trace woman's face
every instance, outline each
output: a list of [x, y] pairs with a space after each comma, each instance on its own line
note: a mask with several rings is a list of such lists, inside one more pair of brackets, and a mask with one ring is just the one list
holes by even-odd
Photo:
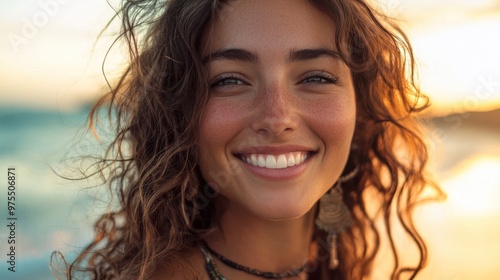
[[221, 194], [217, 200], [221, 207], [231, 210], [242, 210], [267, 220], [282, 220], [298, 217], [306, 213], [335, 182], [341, 174], [348, 157], [355, 124], [355, 96], [349, 69], [338, 56], [334, 41], [335, 27], [332, 20], [305, 0], [236, 0], [224, 6], [215, 20], [213, 31], [204, 35], [202, 48], [211, 86], [211, 95], [202, 118], [200, 136], [200, 168], [205, 180]]

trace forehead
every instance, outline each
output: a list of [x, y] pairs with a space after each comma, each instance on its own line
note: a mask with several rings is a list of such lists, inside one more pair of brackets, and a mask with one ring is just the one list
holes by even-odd
[[207, 42], [206, 38], [211, 37], [208, 47], [208, 51], [223, 48], [242, 48], [251, 49], [255, 51], [264, 50], [270, 51], [284, 48], [310, 48], [320, 46], [334, 48], [334, 42], [335, 28], [333, 20], [306, 0], [235, 0], [223, 5], [213, 24], [213, 29], [211, 33], [206, 32], [204, 42]]

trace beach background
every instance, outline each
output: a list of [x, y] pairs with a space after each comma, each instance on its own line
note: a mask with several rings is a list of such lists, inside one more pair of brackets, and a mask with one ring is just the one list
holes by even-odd
[[[102, 62], [115, 34], [109, 30], [96, 42], [97, 35], [114, 12], [105, 0], [42, 0], [10, 1], [0, 0], [0, 279], [53, 279], [49, 267], [51, 252], [58, 250], [71, 260], [92, 237], [92, 223], [105, 208], [105, 204], [97, 202], [92, 198], [107, 196], [100, 188], [88, 188], [99, 184], [97, 179], [76, 181], [66, 180], [55, 174], [75, 175], [73, 167], [80, 165], [78, 156], [101, 153], [103, 144], [94, 139], [85, 126], [91, 102], [106, 91], [106, 82], [102, 74]], [[468, 279], [499, 279], [500, 268], [500, 51], [500, 0], [384, 0], [380, 7], [401, 21], [413, 42], [419, 70], [422, 90], [430, 96], [433, 106], [424, 119], [433, 129], [428, 138], [432, 152], [431, 167], [437, 180], [448, 196], [445, 202], [428, 204], [418, 209], [414, 217], [428, 243], [431, 255], [427, 269], [417, 279], [463, 280]], [[8, 270], [9, 238], [7, 200], [7, 169], [14, 167], [16, 171], [16, 273]], [[123, 47], [112, 48], [104, 70], [111, 80], [117, 77], [124, 62]], [[105, 128], [101, 140], [106, 143]]]

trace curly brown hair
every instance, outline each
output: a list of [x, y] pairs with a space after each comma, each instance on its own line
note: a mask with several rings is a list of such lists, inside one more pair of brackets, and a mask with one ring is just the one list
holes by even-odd
[[[94, 126], [99, 108], [108, 106], [109, 117], [115, 122], [116, 136], [99, 163], [100, 173], [106, 174], [109, 188], [119, 199], [120, 207], [102, 215], [95, 225], [95, 238], [66, 269], [65, 277], [73, 280], [80, 271], [93, 279], [147, 279], [162, 262], [182, 262], [187, 249], [195, 247], [200, 235], [214, 224], [210, 200], [214, 197], [203, 188], [205, 182], [198, 169], [198, 136], [201, 115], [209, 97], [206, 71], [200, 56], [200, 39], [227, 0], [124, 0], [117, 16], [121, 16], [122, 30], [120, 36], [127, 44], [130, 56], [129, 66], [112, 90], [95, 104], [90, 113], [90, 126]], [[409, 40], [395, 21], [379, 12], [363, 0], [309, 0], [332, 18], [336, 25], [335, 42], [341, 57], [350, 68], [355, 88], [357, 108], [356, 129], [345, 173], [357, 166], [360, 171], [354, 179], [344, 184], [344, 201], [354, 215], [355, 223], [340, 235], [341, 276], [346, 279], [362, 279], [370, 274], [382, 237], [388, 239], [393, 257], [392, 279], [413, 278], [425, 265], [428, 258], [425, 243], [415, 227], [412, 216], [415, 206], [422, 202], [421, 195], [426, 186], [432, 187], [442, 194], [425, 172], [428, 155], [421, 128], [415, 115], [428, 107], [428, 99], [418, 91], [414, 78], [414, 58]], [[418, 262], [410, 266], [403, 265], [393, 234], [394, 221], [400, 225], [418, 248], [419, 254]], [[383, 221], [383, 227], [375, 226], [378, 220]]]

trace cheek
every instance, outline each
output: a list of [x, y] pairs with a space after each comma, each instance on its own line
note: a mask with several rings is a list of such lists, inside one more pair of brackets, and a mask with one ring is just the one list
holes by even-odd
[[205, 146], [210, 146], [211, 149], [216, 148], [218, 149], [226, 147], [229, 143], [231, 139], [235, 137], [239, 130], [243, 129], [245, 116], [244, 115], [245, 110], [237, 105], [219, 98], [212, 98], [208, 103], [205, 108], [201, 123], [201, 131], [200, 140], [201, 144], [200, 149], [209, 148]]
[[230, 148], [235, 138], [244, 126], [242, 111], [237, 107], [227, 103], [212, 99], [208, 103], [205, 108], [200, 127], [199, 149], [200, 153], [200, 160], [199, 164], [204, 178], [208, 181], [217, 173], [221, 170], [231, 170], [231, 152]]
[[309, 110], [311, 122], [309, 122], [312, 129], [317, 132], [318, 136], [322, 139], [327, 149], [332, 145], [338, 148], [349, 148], [353, 136], [356, 117], [356, 111], [354, 98], [350, 96], [347, 98], [329, 100], [323, 100], [313, 105], [314, 107]]
[[223, 142], [226, 137], [231, 134], [234, 129], [234, 125], [233, 123], [234, 117], [238, 116], [237, 111], [229, 106], [225, 106], [216, 101], [210, 100], [206, 106], [204, 113], [202, 117], [201, 128], [201, 141], [215, 144]]

